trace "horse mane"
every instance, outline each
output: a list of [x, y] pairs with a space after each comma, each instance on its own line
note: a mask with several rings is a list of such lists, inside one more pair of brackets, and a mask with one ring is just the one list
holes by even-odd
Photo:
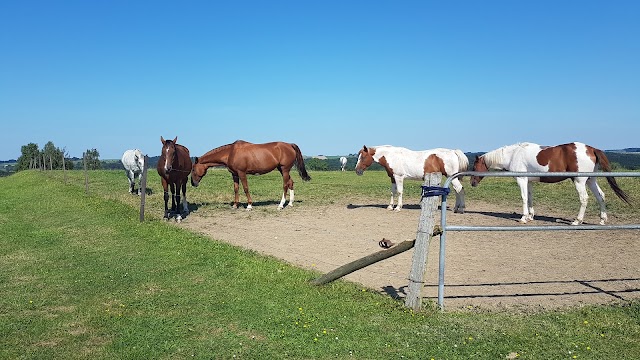
[[497, 165], [503, 163], [504, 153], [505, 148], [509, 146], [513, 146], [514, 145], [508, 145], [508, 146], [504, 146], [494, 150], [488, 152], [482, 155], [483, 158], [487, 167], [492, 168]]

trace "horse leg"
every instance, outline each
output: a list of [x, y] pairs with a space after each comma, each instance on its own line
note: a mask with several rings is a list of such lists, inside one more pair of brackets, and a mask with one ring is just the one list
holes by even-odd
[[594, 195], [599, 204], [600, 208], [600, 225], [604, 225], [608, 219], [606, 212], [605, 197], [604, 193], [598, 185], [595, 177], [591, 177], [587, 179], [587, 184]]
[[396, 208], [393, 210], [398, 211], [402, 210], [403, 202], [403, 179], [401, 178], [396, 180], [396, 187], [398, 195]]
[[516, 180], [520, 188], [521, 196], [523, 204], [523, 214], [520, 220], [521, 223], [527, 223], [530, 219], [529, 209], [528, 204], [529, 203], [528, 196], [529, 192], [528, 187], [528, 178], [524, 177], [517, 177]]
[[239, 176], [242, 183], [243, 189], [247, 198], [247, 206], [246, 210], [248, 211], [252, 210], [252, 200], [251, 196], [249, 192], [248, 184], [246, 174], [240, 172]]
[[171, 194], [171, 202], [172, 200], [171, 212], [174, 213], [176, 212], [176, 198], [175, 185], [174, 183], [170, 183], [169, 186], [170, 186]]
[[142, 170], [138, 175], [138, 185], [139, 185], [137, 193], [139, 195], [141, 195], [142, 190], [141, 186], [142, 182], [142, 174], [143, 176]]
[[393, 210], [394, 208], [394, 198], [397, 192], [397, 187], [395, 179], [392, 176], [391, 181], [391, 195], [390, 202], [387, 208], [389, 210]]
[[290, 176], [289, 171], [284, 170], [280, 170], [283, 177], [283, 192], [281, 201], [278, 207], [279, 210], [284, 208], [284, 205], [286, 200], [286, 196], [287, 190], [289, 193], [289, 201], [288, 206], [293, 206], [294, 197], [293, 182]]
[[133, 194], [133, 192], [135, 185], [135, 180], [134, 182], [135, 176], [132, 171], [128, 170], [127, 172], [127, 176], [129, 181], [129, 193]]
[[237, 209], [239, 200], [239, 179], [238, 175], [234, 174], [231, 176], [233, 177], [234, 187], [234, 202], [232, 206], [233, 209]]
[[182, 184], [182, 193], [183, 197], [182, 199], [183, 211], [185, 214], [189, 214], [188, 202], [186, 196], [187, 183], [186, 178], [185, 180]]
[[164, 192], [164, 204], [165, 206], [164, 219], [168, 219], [169, 217], [168, 201], [169, 199], [168, 185], [167, 181], [163, 178], [162, 179], [162, 184]]
[[532, 191], [533, 189], [533, 184], [530, 180], [527, 183], [527, 189], [528, 199], [527, 203], [529, 212], [529, 220], [534, 220], [535, 212], [534, 208], [533, 207], [533, 195]]
[[464, 213], [465, 209], [465, 195], [463, 187], [459, 179], [457, 178], [456, 178], [451, 182], [456, 192], [456, 203], [454, 207], [454, 213]]
[[574, 178], [574, 184], [578, 193], [580, 202], [580, 209], [577, 217], [572, 223], [572, 225], [580, 225], [583, 221], [588, 201], [588, 194], [586, 190], [586, 178], [582, 177], [578, 178]]

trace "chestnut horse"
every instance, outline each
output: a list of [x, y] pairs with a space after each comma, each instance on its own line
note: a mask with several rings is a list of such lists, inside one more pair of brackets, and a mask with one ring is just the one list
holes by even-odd
[[283, 194], [277, 209], [283, 209], [286, 201], [286, 193], [289, 192], [289, 201], [288, 206], [293, 206], [294, 196], [294, 183], [290, 176], [290, 171], [295, 163], [299, 174], [303, 181], [307, 181], [311, 179], [306, 170], [301, 151], [296, 144], [283, 142], [273, 142], [261, 144], [254, 144], [242, 140], [238, 140], [233, 143], [221, 146], [211, 150], [200, 157], [196, 157], [191, 174], [191, 182], [193, 186], [197, 186], [210, 167], [217, 166], [225, 166], [232, 175], [234, 186], [234, 199], [233, 208], [237, 208], [239, 200], [239, 185], [241, 181], [247, 200], [247, 210], [252, 210], [252, 200], [249, 190], [247, 179], [247, 175], [259, 175], [268, 173], [277, 168], [283, 178]]
[[[168, 207], [169, 192], [168, 194], [168, 187], [170, 187], [172, 200], [171, 213], [176, 213], [176, 221], [180, 222], [182, 219], [182, 214], [188, 214], [188, 203], [186, 197], [186, 191], [187, 179], [192, 167], [192, 163], [188, 149], [184, 146], [177, 144], [177, 136], [172, 140], [165, 140], [161, 135], [162, 148], [160, 157], [157, 164], [157, 170], [162, 180], [162, 184], [164, 192], [164, 197], [165, 209], [164, 218], [169, 220], [170, 214]], [[183, 210], [180, 212], [180, 201], [181, 203], [180, 191], [182, 191], [182, 200]]]
[[[467, 170], [468, 160], [465, 154], [460, 150], [455, 150], [439, 148], [421, 151], [414, 151], [401, 147], [384, 145], [372, 147], [364, 146], [359, 152], [355, 170], [358, 175], [363, 175], [364, 170], [370, 166], [374, 161], [380, 164], [386, 171], [391, 180], [391, 200], [387, 209], [391, 210], [400, 211], [403, 205], [403, 182], [404, 178], [424, 180], [426, 174], [439, 172], [446, 176]], [[456, 192], [456, 201], [454, 212], [463, 214], [465, 209], [464, 190], [459, 178], [456, 178], [451, 182]], [[398, 198], [395, 210], [393, 204], [396, 193]]]
[[[567, 144], [545, 147], [532, 143], [521, 143], [505, 146], [476, 157], [473, 170], [483, 172], [494, 169], [518, 172], [595, 172], [600, 168], [607, 173], [611, 171], [609, 162], [603, 151], [579, 142], [573, 142]], [[586, 189], [587, 184], [598, 201], [600, 208], [600, 224], [604, 225], [607, 218], [603, 192], [596, 182], [596, 177], [573, 177], [572, 180], [578, 193], [580, 201], [580, 210], [572, 225], [577, 225], [583, 223], [588, 197]], [[563, 181], [569, 177], [515, 177], [520, 188], [523, 205], [523, 214], [519, 222], [525, 223], [534, 219], [531, 181], [538, 181], [546, 183], [553, 183]], [[613, 177], [607, 177], [608, 183], [618, 197], [630, 205], [630, 201], [627, 194], [621, 190]], [[471, 185], [476, 187], [483, 178], [479, 176], [471, 176]]]

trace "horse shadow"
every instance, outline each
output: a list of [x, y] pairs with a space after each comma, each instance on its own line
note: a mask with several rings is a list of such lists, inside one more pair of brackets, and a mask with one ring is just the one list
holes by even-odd
[[[516, 222], [520, 222], [522, 215], [515, 212], [509, 213], [498, 212], [488, 211], [481, 211], [465, 210], [465, 214], [477, 214], [501, 219], [512, 220]], [[541, 215], [534, 215], [534, 221], [544, 222], [558, 224], [556, 223], [570, 224], [572, 221], [568, 219]]]
[[[388, 207], [388, 205], [378, 204], [351, 204], [346, 205], [347, 210], [348, 209], [370, 208], [376, 208], [385, 209], [385, 211]], [[403, 205], [402, 210], [420, 210], [421, 208], [422, 207], [418, 204], [407, 204]]]
[[[502, 282], [470, 284], [446, 284], [445, 287], [455, 292], [456, 288], [478, 289], [476, 293], [461, 295], [445, 295], [443, 299], [469, 299], [492, 298], [523, 298], [541, 296], [555, 296], [559, 297], [564, 296], [594, 294], [599, 294], [606, 295], [620, 301], [631, 301], [623, 296], [626, 294], [640, 293], [640, 288], [626, 288], [618, 290], [607, 290], [596, 284], [603, 283], [615, 285], [624, 283], [630, 281], [640, 281], [640, 278], [609, 278], [607, 279], [597, 279], [583, 280], [579, 279], [569, 280], [547, 280], [520, 282]], [[389, 285], [381, 287], [382, 292], [397, 300], [406, 298], [408, 291], [408, 285], [397, 288]], [[522, 287], [531, 288], [531, 285], [551, 285], [555, 291], [547, 291], [543, 290], [531, 293], [522, 293]], [[496, 289], [496, 286], [512, 288], [504, 292], [487, 292], [487, 289]], [[424, 287], [428, 289], [436, 289], [438, 284], [426, 284]], [[429, 299], [436, 300], [436, 296], [428, 296], [424, 299]], [[584, 289], [575, 289], [576, 284], [581, 285]]]

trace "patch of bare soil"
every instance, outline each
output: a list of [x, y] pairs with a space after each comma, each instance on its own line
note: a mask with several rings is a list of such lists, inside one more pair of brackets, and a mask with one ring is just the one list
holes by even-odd
[[[445, 287], [444, 297], [446, 309], [545, 309], [588, 304], [603, 304], [640, 298], [640, 231], [635, 230], [615, 231], [447, 232]], [[386, 205], [341, 203], [323, 207], [309, 207], [299, 203], [278, 212], [252, 211], [224, 209], [201, 216], [197, 210], [179, 225], [218, 240], [279, 258], [296, 265], [325, 273], [352, 261], [381, 250], [378, 242], [386, 237], [395, 243], [415, 239], [421, 210], [418, 204], [409, 204], [400, 212], [386, 211]], [[346, 279], [395, 297], [405, 297], [412, 258], [411, 250], [347, 275]], [[517, 225], [519, 203], [508, 209], [485, 203], [468, 202], [466, 214], [447, 213], [447, 225]], [[434, 237], [430, 244], [424, 295], [426, 299], [437, 300], [439, 237]], [[551, 213], [549, 209], [536, 209], [539, 214], [531, 225], [554, 225], [568, 221], [571, 217], [564, 214]], [[597, 214], [588, 213], [586, 220], [597, 225]], [[610, 224], [624, 223], [610, 214]]]

